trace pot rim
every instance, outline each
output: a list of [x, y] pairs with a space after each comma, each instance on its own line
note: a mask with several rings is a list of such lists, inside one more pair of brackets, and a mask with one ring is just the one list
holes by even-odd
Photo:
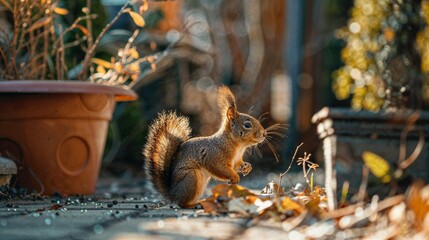
[[115, 97], [115, 101], [133, 101], [138, 99], [138, 95], [131, 89], [124, 86], [112, 86], [94, 83], [77, 81], [35, 80], [8, 80], [6, 81], [0, 81], [0, 93], [77, 93], [100, 94], [113, 94]]

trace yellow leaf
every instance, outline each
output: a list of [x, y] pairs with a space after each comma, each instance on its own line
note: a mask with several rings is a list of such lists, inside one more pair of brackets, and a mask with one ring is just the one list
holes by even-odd
[[141, 72], [140, 71], [140, 67], [138, 63], [137, 62], [133, 62], [135, 63], [132, 63], [127, 66], [127, 70], [133, 73]]
[[391, 178], [390, 173], [390, 166], [388, 162], [385, 159], [378, 155], [374, 153], [367, 151], [366, 151], [362, 153], [363, 162], [364, 161], [366, 166], [368, 167], [372, 174], [373, 174], [380, 179], [383, 183], [387, 183], [390, 182]]
[[252, 193], [246, 188], [242, 186], [238, 185], [219, 184], [212, 188], [212, 191], [213, 195], [215, 198], [219, 197], [225, 197], [229, 199], [234, 198], [255, 195]]
[[83, 26], [79, 24], [76, 24], [76, 28], [77, 28], [82, 31], [82, 33], [86, 35], [87, 36], [89, 36], [89, 32], [88, 29]]
[[283, 211], [285, 212], [290, 210], [294, 210], [300, 213], [302, 213], [304, 211], [303, 207], [296, 202], [289, 198], [290, 197], [285, 197], [281, 202], [281, 206]]
[[66, 9], [64, 8], [55, 7], [54, 10], [55, 13], [59, 15], [66, 15], [70, 12]]
[[105, 69], [102, 65], [98, 65], [96, 69], [97, 73], [104, 74], [102, 75], [106, 74], [106, 70]]
[[139, 14], [133, 11], [125, 11], [128, 12], [130, 16], [133, 20], [136, 25], [140, 27], [144, 27], [145, 23], [145, 22], [142, 16]]
[[139, 54], [137, 50], [135, 48], [131, 48], [130, 50], [130, 54], [134, 59], [138, 59], [139, 58]]
[[114, 65], [114, 70], [118, 72], [119, 73], [123, 73], [123, 67], [122, 63], [118, 62], [117, 61]]
[[148, 1], [146, 0], [144, 0], [142, 4], [139, 9], [140, 14], [142, 14], [148, 10]]
[[112, 64], [110, 62], [97, 58], [93, 58], [92, 57], [91, 62], [96, 64], [99, 65], [103, 66], [105, 68], [110, 68], [108, 69], [112, 68]]

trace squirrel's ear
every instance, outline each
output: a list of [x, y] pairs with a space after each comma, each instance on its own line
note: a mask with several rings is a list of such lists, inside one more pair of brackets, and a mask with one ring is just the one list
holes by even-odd
[[232, 121], [238, 117], [238, 114], [235, 108], [231, 107], [229, 107], [227, 111], [227, 116], [228, 120]]

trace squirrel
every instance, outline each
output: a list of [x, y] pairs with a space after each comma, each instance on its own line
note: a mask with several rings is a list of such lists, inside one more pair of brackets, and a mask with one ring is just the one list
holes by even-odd
[[204, 192], [209, 181], [212, 177], [219, 180], [228, 181], [232, 184], [237, 184], [240, 180], [239, 174], [246, 176], [252, 169], [251, 164], [243, 161], [243, 154], [247, 148], [263, 142], [267, 136], [267, 132], [258, 120], [251, 116], [237, 111], [235, 97], [227, 86], [220, 86], [218, 90], [218, 105], [222, 114], [222, 122], [218, 131], [210, 136], [190, 138], [191, 129], [188, 118], [182, 116], [178, 116], [173, 112], [161, 112], [151, 125], [143, 151], [145, 159], [144, 167], [147, 177], [159, 193], [170, 202], [178, 204], [181, 208], [189, 208], [195, 206]]

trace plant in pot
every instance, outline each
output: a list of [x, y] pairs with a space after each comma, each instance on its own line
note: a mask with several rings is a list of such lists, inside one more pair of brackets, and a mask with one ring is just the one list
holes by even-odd
[[344, 66], [334, 72], [333, 90], [339, 99], [351, 98], [351, 109], [326, 108], [314, 115], [313, 122], [318, 124], [317, 128], [319, 136], [323, 141], [326, 176], [327, 193], [331, 199], [329, 204], [331, 209], [336, 208], [335, 193], [345, 180], [350, 182], [353, 191], [358, 189], [362, 180], [362, 169], [369, 168], [379, 181], [397, 186], [405, 177], [404, 171], [415, 177], [422, 177], [428, 179], [428, 166], [427, 138], [429, 114], [423, 110], [428, 101], [429, 78], [427, 74], [429, 69], [427, 48], [429, 37], [428, 31], [429, 1], [365, 1], [355, 0], [347, 26], [341, 29], [336, 34], [346, 42], [341, 54]]
[[[134, 32], [125, 47], [118, 50], [118, 55], [107, 61], [94, 57], [99, 43], [109, 29], [122, 14], [129, 14], [138, 27], [144, 27], [143, 12], [147, 10], [147, 1], [138, 4], [134, 1], [129, 1], [121, 8], [116, 17], [103, 28], [97, 36], [93, 36], [93, 21], [98, 16], [92, 12], [93, 6], [91, 0], [87, 0], [81, 16], [77, 17], [69, 26], [65, 26], [62, 20], [68, 13], [68, 9], [62, 8], [59, 0], [26, 1], [14, 0], [0, 0], [1, 5], [5, 8], [12, 19], [10, 29], [2, 26], [0, 36], [0, 155], [13, 160], [18, 166], [17, 185], [49, 195], [57, 192], [68, 195], [73, 194], [89, 194], [93, 192], [97, 181], [108, 127], [116, 102], [136, 100], [137, 96], [129, 87], [138, 77], [141, 62], [153, 62], [154, 57], [141, 58], [132, 43], [138, 34], [139, 28]], [[82, 48], [81, 55], [76, 53], [76, 47]], [[80, 58], [74, 59], [77, 54]]]

